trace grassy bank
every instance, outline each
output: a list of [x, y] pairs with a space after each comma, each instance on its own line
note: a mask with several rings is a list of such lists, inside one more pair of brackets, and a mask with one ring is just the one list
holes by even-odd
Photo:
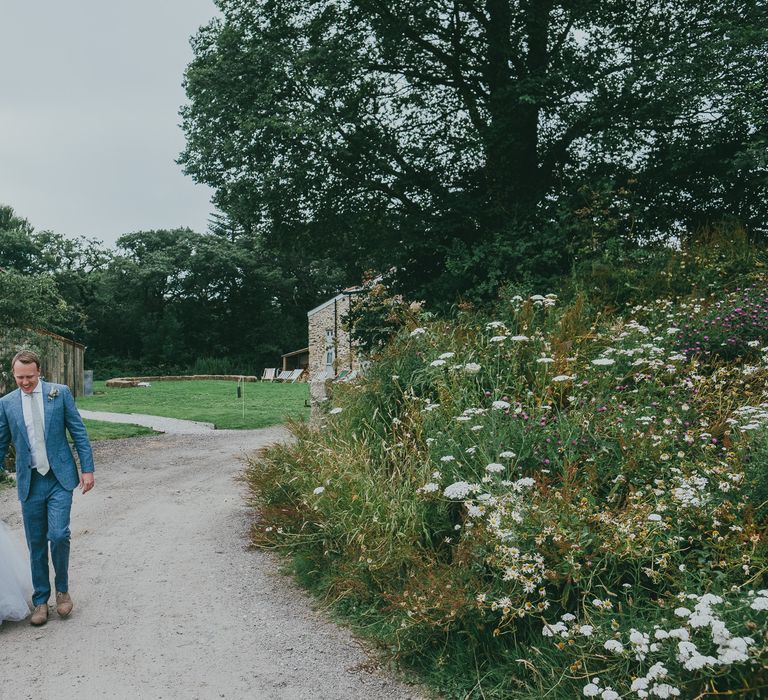
[[288, 419], [305, 420], [310, 410], [304, 405], [309, 394], [307, 384], [260, 383], [246, 383], [242, 385], [242, 398], [237, 398], [237, 382], [210, 381], [166, 381], [153, 383], [147, 388], [106, 388], [104, 382], [95, 382], [95, 396], [77, 398], [78, 407], [87, 410], [145, 414], [213, 423], [218, 429], [260, 428], [281, 423]]
[[251, 464], [248, 475], [260, 516], [253, 530], [254, 543], [289, 554], [300, 579], [408, 668], [414, 669], [449, 698], [701, 698], [721, 695], [757, 699], [768, 696], [768, 470], [768, 278], [754, 274], [748, 283], [694, 298], [648, 302], [620, 316], [596, 312], [580, 297], [562, 306], [555, 295], [511, 296], [488, 319], [471, 312], [410, 328], [381, 356], [361, 383], [337, 387], [321, 431], [295, 425], [296, 445], [275, 447]]
[[130, 438], [154, 434], [158, 434], [154, 430], [140, 425], [112, 423], [103, 421], [84, 419], [89, 438], [93, 442], [104, 440]]

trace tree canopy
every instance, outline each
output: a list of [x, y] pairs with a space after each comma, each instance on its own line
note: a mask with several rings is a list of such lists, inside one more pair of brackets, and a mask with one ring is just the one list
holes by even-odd
[[182, 112], [187, 145], [179, 160], [191, 176], [214, 187], [217, 205], [247, 231], [258, 232], [271, 247], [311, 249], [316, 257], [334, 257], [351, 277], [364, 269], [397, 266], [405, 287], [448, 298], [471, 289], [492, 289], [511, 276], [541, 279], [567, 270], [575, 255], [619, 235], [639, 242], [679, 236], [705, 223], [731, 218], [742, 222], [753, 235], [765, 236], [767, 106], [765, 84], [768, 26], [765, 3], [739, 0], [716, 3], [676, 0], [662, 2], [401, 0], [217, 0], [222, 16], [201, 29], [193, 40], [195, 56], [186, 73], [188, 104]]
[[287, 278], [264, 251], [250, 249], [241, 242], [234, 242], [222, 236], [196, 233], [188, 229], [137, 232], [125, 235], [117, 240], [117, 252], [103, 276], [97, 307], [92, 310], [92, 324], [102, 353], [176, 367], [190, 366], [200, 357], [243, 358], [246, 365], [258, 366], [263, 361], [274, 363], [274, 357], [304, 341], [306, 310], [297, 315], [290, 300], [295, 280]]
[[33, 327], [43, 327], [51, 329], [62, 330], [70, 317], [71, 308], [60, 293], [55, 280], [50, 276], [41, 261], [44, 256], [44, 246], [36, 239], [33, 226], [25, 219], [18, 216], [10, 206], [0, 205], [0, 331]]
[[254, 372], [265, 364], [274, 365], [281, 354], [306, 344], [306, 311], [317, 303], [318, 296], [334, 293], [339, 280], [319, 263], [310, 264], [301, 254], [278, 256], [236, 228], [225, 216], [216, 216], [210, 233], [200, 234], [187, 229], [139, 231], [120, 236], [113, 251], [93, 240], [69, 239], [49, 231], [36, 231], [28, 221], [16, 215], [9, 206], [0, 207], [0, 322], [0, 331], [12, 328], [39, 328], [59, 332], [89, 346], [90, 365], [107, 371], [190, 370], [202, 359], [224, 371]]
[[56, 327], [61, 317], [67, 310], [66, 304], [58, 292], [55, 282], [51, 277], [43, 275], [26, 276], [14, 271], [0, 272], [0, 330], [15, 329], [26, 327]]

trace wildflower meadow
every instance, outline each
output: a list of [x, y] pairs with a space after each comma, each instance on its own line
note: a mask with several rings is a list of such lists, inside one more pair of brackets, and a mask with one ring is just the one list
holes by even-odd
[[554, 293], [508, 295], [490, 316], [461, 310], [448, 320], [417, 314], [357, 382], [335, 386], [319, 426], [295, 425], [296, 444], [273, 448], [253, 461], [248, 472], [259, 514], [253, 541], [291, 555], [298, 577], [326, 599], [360, 631], [377, 640], [390, 655], [450, 698], [768, 698], [768, 581], [766, 575], [766, 529], [768, 515], [768, 277], [755, 274], [745, 283], [686, 298], [654, 300], [613, 314], [596, 311], [582, 295], [563, 303]]

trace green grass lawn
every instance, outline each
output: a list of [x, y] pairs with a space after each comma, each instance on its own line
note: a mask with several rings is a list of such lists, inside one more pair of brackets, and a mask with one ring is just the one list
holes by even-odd
[[106, 388], [104, 382], [94, 382], [95, 396], [77, 398], [78, 407], [85, 410], [146, 414], [213, 423], [219, 429], [259, 428], [282, 423], [288, 418], [307, 420], [310, 409], [304, 405], [309, 396], [308, 384], [291, 384], [259, 382], [242, 384], [244, 399], [237, 399], [237, 385], [235, 381], [212, 380], [196, 381], [169, 381], [153, 382], [150, 388]]
[[114, 439], [129, 438], [158, 433], [150, 428], [142, 426], [130, 424], [113, 423], [102, 421], [84, 419], [89, 438], [92, 442], [96, 441]]

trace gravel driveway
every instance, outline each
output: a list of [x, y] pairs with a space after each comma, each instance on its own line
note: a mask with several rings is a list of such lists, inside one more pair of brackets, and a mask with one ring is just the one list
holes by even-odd
[[[0, 698], [45, 700], [258, 698], [263, 699], [399, 699], [424, 697], [421, 692], [382, 673], [360, 643], [346, 631], [328, 622], [303, 592], [278, 571], [278, 562], [271, 554], [247, 549], [249, 514], [243, 500], [243, 486], [236, 481], [244, 455], [288, 435], [282, 428], [247, 431], [214, 431], [198, 434], [157, 436], [97, 443], [94, 447], [97, 468], [95, 489], [84, 497], [76, 490], [72, 516], [72, 552], [69, 587], [76, 605], [71, 618], [62, 621], [53, 612], [46, 627], [34, 628], [26, 622], [0, 624]], [[15, 490], [0, 490], [0, 517], [21, 537], [21, 524]]]

